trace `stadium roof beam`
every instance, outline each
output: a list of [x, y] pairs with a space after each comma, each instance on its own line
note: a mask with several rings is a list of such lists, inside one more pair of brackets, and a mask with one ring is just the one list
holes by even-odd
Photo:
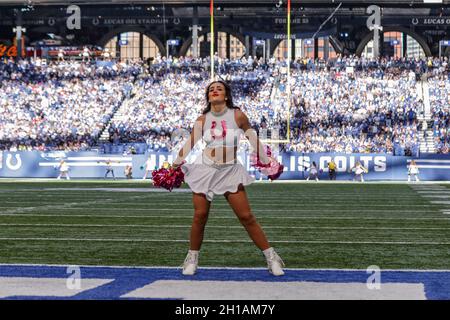
[[[392, 6], [390, 7], [407, 6], [411, 7], [424, 6], [433, 6], [446, 5], [450, 4], [450, 0], [444, 0], [440, 3], [425, 3], [425, 0], [397, 0], [395, 1], [389, 0], [310, 0], [301, 1], [301, 6], [305, 6], [315, 5], [322, 6], [326, 5], [331, 6], [336, 4], [342, 2], [343, 6], [359, 6], [363, 7], [371, 5]], [[126, 4], [139, 5], [164, 4], [169, 5], [173, 4], [182, 5], [193, 5], [197, 4], [202, 5], [208, 5], [211, 0], [192, 0], [188, 1], [176, 0], [158, 0], [154, 1], [148, 0], [96, 0], [94, 5], [101, 5]], [[93, 1], [89, 0], [2, 0], [0, 5], [65, 5], [73, 4], [88, 5], [93, 5]], [[243, 6], [266, 5], [274, 5], [276, 0], [254, 0], [246, 2], [241, 0], [221, 0], [219, 5], [239, 5]]]

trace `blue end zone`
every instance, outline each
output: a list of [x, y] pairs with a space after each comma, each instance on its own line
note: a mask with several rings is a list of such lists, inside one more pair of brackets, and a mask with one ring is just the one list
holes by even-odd
[[[62, 299], [79, 300], [98, 299], [115, 300], [128, 293], [158, 280], [233, 281], [296, 282], [300, 281], [326, 283], [366, 283], [370, 275], [366, 271], [336, 270], [304, 270], [286, 269], [284, 277], [275, 277], [269, 274], [267, 270], [261, 269], [242, 269], [200, 268], [195, 276], [189, 277], [183, 276], [180, 269], [170, 268], [139, 268], [89, 267], [80, 267], [82, 279], [115, 279], [114, 281], [80, 293], [70, 297], [12, 296], [6, 297], [6, 299], [37, 299], [41, 300], [48, 299]], [[381, 271], [381, 283], [395, 283], [424, 284], [426, 299], [439, 300], [450, 300], [450, 272], [446, 271], [422, 271]], [[60, 266], [35, 266], [13, 265], [0, 265], [0, 277], [51, 278], [62, 278], [66, 279], [71, 275], [66, 272], [68, 267]]]

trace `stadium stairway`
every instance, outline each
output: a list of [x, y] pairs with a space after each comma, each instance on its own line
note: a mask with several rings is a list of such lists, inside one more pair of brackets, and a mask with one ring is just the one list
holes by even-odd
[[123, 103], [114, 111], [113, 115], [110, 120], [104, 128], [100, 136], [100, 143], [104, 143], [109, 142], [109, 130], [111, 126], [111, 123], [116, 122], [120, 122], [123, 118], [124, 114], [120, 111], [126, 109], [131, 99], [127, 99], [123, 101]]
[[418, 93], [419, 98], [423, 99], [423, 112], [418, 115], [418, 119], [422, 124], [419, 136], [420, 150], [421, 153], [436, 153], [436, 151], [433, 132], [431, 128], [432, 123], [431, 114], [431, 107], [429, 95], [429, 86], [427, 80], [423, 81], [417, 82], [416, 88]]
[[130, 94], [122, 100], [122, 103], [117, 106], [114, 110], [110, 119], [103, 129], [101, 133], [100, 134], [99, 142], [100, 144], [109, 142], [109, 130], [111, 126], [111, 123], [116, 122], [118, 122], [123, 119], [123, 114], [120, 110], [127, 110], [128, 105], [135, 95], [136, 94], [134, 84], [136, 81], [136, 79], [134, 79], [133, 84], [133, 88]]

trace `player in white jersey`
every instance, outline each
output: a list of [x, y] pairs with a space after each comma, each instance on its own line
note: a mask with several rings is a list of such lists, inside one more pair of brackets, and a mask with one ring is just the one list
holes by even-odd
[[[262, 252], [266, 259], [269, 270], [272, 274], [279, 276], [284, 274], [283, 267], [284, 263], [269, 243], [262, 229], [251, 210], [244, 186], [254, 183], [255, 178], [249, 175], [241, 163], [237, 162], [237, 152], [240, 138], [242, 134], [247, 138], [263, 163], [267, 164], [271, 161], [264, 152], [264, 148], [257, 136], [256, 131], [251, 128], [248, 118], [241, 110], [233, 105], [231, 89], [225, 82], [215, 81], [208, 85], [206, 92], [207, 107], [196, 121], [190, 136], [173, 163], [174, 168], [180, 166], [185, 176], [185, 181], [190, 187], [193, 193], [194, 216], [190, 236], [190, 249], [183, 265], [183, 275], [194, 275], [197, 269], [199, 252], [202, 244], [205, 226], [208, 218], [210, 206], [214, 195], [224, 195], [226, 199], [255, 244]], [[206, 147], [193, 164], [183, 163], [186, 157], [200, 139], [204, 140]]]

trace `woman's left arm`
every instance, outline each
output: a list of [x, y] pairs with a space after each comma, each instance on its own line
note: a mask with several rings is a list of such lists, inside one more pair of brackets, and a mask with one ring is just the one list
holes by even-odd
[[269, 164], [270, 160], [264, 150], [264, 147], [262, 143], [259, 139], [257, 135], [256, 130], [251, 127], [248, 117], [240, 110], [236, 110], [236, 121], [239, 128], [243, 130], [245, 136], [249, 141], [251, 146], [256, 152], [260, 160], [264, 164]]

